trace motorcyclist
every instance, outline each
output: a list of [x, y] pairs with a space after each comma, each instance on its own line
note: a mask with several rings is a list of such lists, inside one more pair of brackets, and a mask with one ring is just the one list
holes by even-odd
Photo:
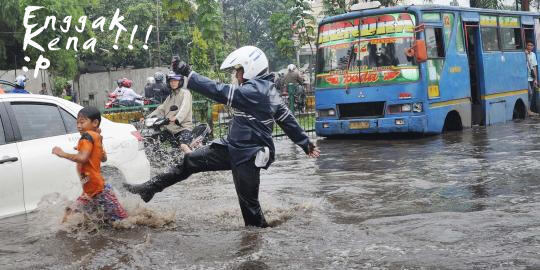
[[297, 68], [294, 64], [290, 64], [289, 66], [288, 64], [288, 70], [284, 77], [282, 81], [281, 90], [282, 88], [282, 95], [288, 95], [288, 86], [290, 83], [295, 84], [304, 85], [304, 80], [297, 69]]
[[121, 87], [119, 91], [121, 93], [119, 98], [117, 97], [119, 99], [119, 103], [124, 106], [135, 106], [140, 105], [142, 104], [135, 101], [138, 99], [142, 99], [143, 97], [135, 92], [131, 87], [132, 85], [132, 81], [128, 79], [123, 79], [121, 83]]
[[24, 75], [20, 75], [16, 77], [15, 82], [15, 86], [10, 92], [10, 93], [29, 94], [30, 92], [29, 93], [26, 89], [25, 91], [26, 82], [28, 81], [28, 78]]
[[149, 99], [155, 98], [154, 97], [153, 87], [155, 82], [155, 81], [154, 77], [147, 77], [146, 82], [146, 84], [144, 88], [144, 96]]
[[156, 72], [154, 75], [155, 84], [154, 82], [153, 87], [154, 99], [155, 99], [161, 103], [168, 97], [170, 93], [169, 86], [164, 82], [165, 78], [165, 75], [161, 72]]
[[[157, 117], [169, 117], [170, 122], [166, 127], [167, 132], [164, 134], [166, 139], [175, 147], [180, 147], [181, 150], [187, 153], [191, 152], [190, 144], [192, 140], [192, 131], [193, 127], [192, 118], [192, 94], [187, 90], [181, 88], [184, 78], [180, 75], [172, 73], [167, 75], [167, 84], [170, 89], [170, 93], [161, 105], [160, 105], [146, 118]], [[170, 109], [174, 104], [179, 109], [176, 111], [171, 111]], [[145, 120], [141, 117], [141, 121]]]
[[262, 50], [252, 46], [246, 46], [238, 49], [231, 53], [223, 62], [221, 69], [235, 68], [239, 85], [222, 84], [191, 71], [191, 66], [179, 61], [177, 57], [173, 59], [172, 67], [175, 72], [187, 77], [183, 84], [188, 88], [216, 101], [230, 106], [235, 109], [234, 116], [231, 121], [228, 136], [214, 141], [211, 145], [202, 147], [185, 156], [181, 163], [171, 168], [169, 172], [157, 175], [148, 181], [140, 185], [134, 185], [124, 184], [128, 191], [139, 194], [143, 200], [147, 202], [151, 200], [155, 193], [189, 177], [191, 174], [205, 171], [232, 170], [234, 182], [244, 220], [246, 226], [268, 227], [259, 203], [258, 194], [261, 168], [267, 169], [274, 160], [275, 156], [275, 150], [272, 138], [273, 122], [277, 122], [287, 135], [311, 157], [318, 157], [320, 152], [300, 126], [287, 107], [282, 102], [273, 84], [274, 74], [268, 74], [268, 61]]

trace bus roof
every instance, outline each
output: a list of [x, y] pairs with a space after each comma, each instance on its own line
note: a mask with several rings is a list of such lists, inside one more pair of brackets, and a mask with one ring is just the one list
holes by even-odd
[[319, 24], [319, 26], [325, 24], [333, 22], [340, 21], [366, 16], [388, 13], [404, 12], [413, 11], [417, 12], [420, 11], [434, 11], [438, 10], [453, 11], [460, 11], [488, 13], [494, 13], [510, 15], [519, 15], [536, 16], [540, 15], [540, 13], [535, 12], [517, 11], [503, 10], [485, 9], [479, 8], [461, 7], [438, 5], [409, 5], [407, 6], [402, 6], [383, 8], [371, 9], [358, 11], [354, 11], [338, 15], [326, 17]]

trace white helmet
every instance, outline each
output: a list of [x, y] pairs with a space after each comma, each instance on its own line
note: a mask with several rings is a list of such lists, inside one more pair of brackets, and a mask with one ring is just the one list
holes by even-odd
[[27, 75], [20, 75], [16, 77], [15, 82], [16, 85], [22, 88], [24, 88], [28, 79], [26, 76]]
[[256, 47], [252, 46], [244, 46], [234, 51], [230, 54], [227, 57], [223, 62], [220, 68], [221, 70], [233, 67], [235, 68], [243, 67], [244, 71], [243, 78], [249, 80], [254, 78], [262, 72], [268, 69], [268, 60], [266, 56], [263, 51]]
[[155, 81], [154, 77], [147, 77], [147, 82], [148, 84], [152, 84], [156, 82]]
[[296, 67], [294, 64], [289, 64], [288, 66], [288, 70], [292, 72], [293, 71], [297, 68]]

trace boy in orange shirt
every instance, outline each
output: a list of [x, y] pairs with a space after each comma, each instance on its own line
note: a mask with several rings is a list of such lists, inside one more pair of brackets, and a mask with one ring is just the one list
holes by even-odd
[[102, 145], [102, 138], [99, 127], [101, 120], [101, 115], [98, 109], [94, 107], [85, 107], [79, 111], [77, 118], [77, 127], [81, 135], [80, 139], [77, 146], [78, 154], [66, 154], [62, 149], [56, 146], [52, 149], [52, 153], [60, 157], [73, 161], [77, 163], [77, 168], [83, 188], [83, 193], [72, 206], [66, 208], [66, 211], [62, 222], [65, 222], [71, 213], [75, 212], [98, 213], [103, 215], [104, 220], [107, 222], [117, 221], [126, 218], [127, 214], [125, 210], [119, 202], [110, 185], [106, 184], [101, 174], [101, 162], [105, 162], [107, 158]]

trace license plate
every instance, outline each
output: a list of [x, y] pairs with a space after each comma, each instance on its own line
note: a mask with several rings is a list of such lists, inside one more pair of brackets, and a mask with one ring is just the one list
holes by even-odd
[[363, 121], [361, 122], [350, 122], [350, 124], [349, 128], [352, 129], [366, 129], [370, 127], [369, 122], [367, 121]]

